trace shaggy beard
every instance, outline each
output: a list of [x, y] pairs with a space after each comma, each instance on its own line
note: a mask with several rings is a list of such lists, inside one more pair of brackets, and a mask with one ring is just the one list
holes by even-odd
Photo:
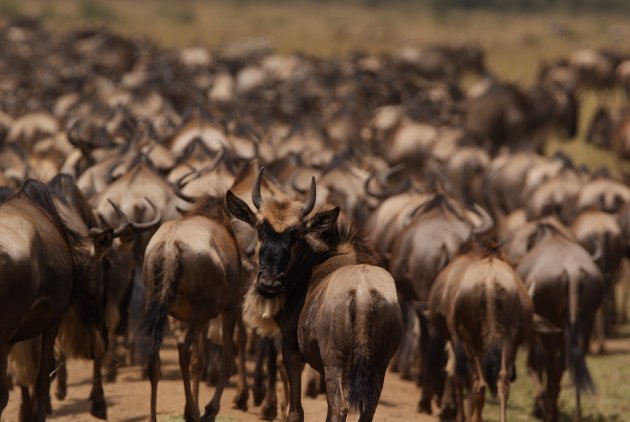
[[279, 296], [274, 298], [265, 298], [259, 294], [254, 285], [252, 285], [245, 296], [243, 308], [243, 316], [245, 323], [255, 329], [257, 333], [263, 336], [272, 336], [280, 331], [279, 327], [274, 318], [282, 309], [283, 305], [283, 297]]

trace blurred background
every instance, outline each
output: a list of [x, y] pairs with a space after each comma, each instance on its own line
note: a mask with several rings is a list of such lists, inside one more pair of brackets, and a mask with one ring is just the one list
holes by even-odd
[[200, 45], [213, 47], [230, 40], [252, 37], [266, 37], [279, 52], [301, 51], [324, 56], [338, 56], [357, 49], [373, 52], [387, 52], [402, 46], [442, 42], [478, 41], [486, 48], [489, 67], [503, 79], [524, 82], [533, 82], [539, 60], [564, 56], [579, 47], [621, 47], [630, 30], [630, 2], [623, 0], [224, 0], [211, 1], [190, 0], [0, 0], [0, 16], [3, 21], [25, 15], [36, 17], [43, 21], [47, 29], [61, 32], [90, 25], [105, 25], [126, 35], [145, 35], [165, 47]]

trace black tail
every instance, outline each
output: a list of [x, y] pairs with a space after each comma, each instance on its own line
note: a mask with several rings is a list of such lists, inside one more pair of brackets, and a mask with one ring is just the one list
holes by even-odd
[[567, 365], [571, 374], [573, 383], [578, 392], [582, 392], [595, 393], [596, 388], [585, 361], [585, 345], [576, 321], [568, 323], [567, 354]]
[[151, 296], [142, 319], [138, 326], [139, 333], [137, 349], [141, 362], [151, 362], [158, 355], [168, 323], [167, 313], [170, 307], [176, 298], [182, 269], [179, 259], [179, 250], [176, 244], [174, 250], [163, 253], [149, 269], [146, 274], [150, 277], [153, 284]]
[[456, 342], [455, 347], [455, 373], [458, 378], [462, 380], [466, 380], [469, 375], [469, 368], [468, 359], [466, 355], [465, 351], [461, 342]]
[[364, 312], [365, 320], [358, 321], [357, 313], [356, 293], [353, 289], [350, 293], [349, 304], [349, 315], [354, 335], [354, 349], [349, 373], [348, 398], [349, 406], [362, 413], [367, 409], [377, 404], [381, 393], [381, 385], [379, 381], [379, 365], [372, 360], [372, 334], [370, 330], [374, 325], [378, 302], [383, 300], [377, 292], [372, 290], [369, 308]]
[[496, 398], [497, 392], [497, 384], [499, 373], [501, 369], [501, 347], [495, 344], [492, 344], [485, 350], [482, 363], [483, 367], [485, 380], [492, 395]]

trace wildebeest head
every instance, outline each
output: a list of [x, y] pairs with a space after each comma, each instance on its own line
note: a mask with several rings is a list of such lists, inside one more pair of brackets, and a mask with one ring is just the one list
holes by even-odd
[[309, 234], [325, 231], [334, 225], [339, 215], [339, 208], [318, 212], [314, 216], [307, 218], [315, 206], [316, 194], [316, 179], [312, 178], [309, 192], [305, 203], [284, 198], [280, 199], [272, 198], [263, 200], [261, 194], [261, 185], [263, 169], [261, 169], [255, 182], [252, 193], [252, 201], [257, 210], [253, 212], [245, 202], [228, 190], [226, 197], [227, 205], [230, 212], [237, 218], [248, 223], [257, 231], [258, 243], [258, 256], [259, 270], [255, 285], [257, 292], [265, 298], [277, 297], [291, 287], [288, 274], [304, 249]]

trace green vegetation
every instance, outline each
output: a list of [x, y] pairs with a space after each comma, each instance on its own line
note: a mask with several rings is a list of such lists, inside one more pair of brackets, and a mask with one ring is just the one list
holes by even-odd
[[110, 23], [116, 20], [117, 14], [106, 4], [108, 3], [98, 0], [80, 0], [78, 12], [79, 16], [89, 22]]

